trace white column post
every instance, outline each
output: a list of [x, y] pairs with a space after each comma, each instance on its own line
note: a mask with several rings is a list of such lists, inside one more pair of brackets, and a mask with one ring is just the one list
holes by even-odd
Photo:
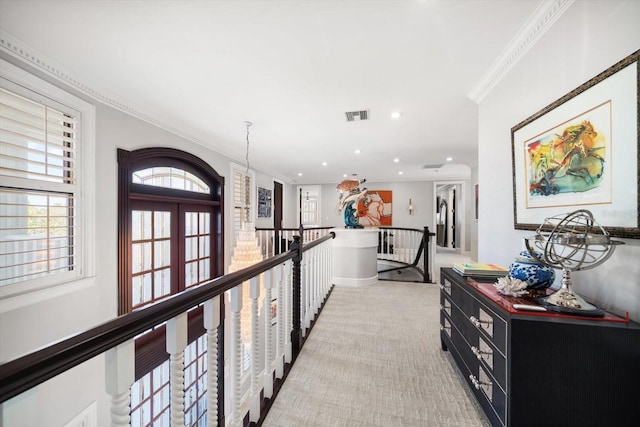
[[208, 363], [207, 370], [207, 427], [218, 427], [218, 378], [222, 373], [218, 371], [218, 338], [219, 340], [218, 328], [220, 324], [220, 296], [217, 296], [204, 303], [204, 326], [207, 332], [207, 359]]
[[241, 412], [241, 403], [242, 398], [241, 393], [242, 363], [242, 351], [241, 346], [242, 342], [241, 333], [242, 287], [243, 283], [231, 289], [230, 293], [231, 327], [231, 332], [232, 346], [231, 353], [232, 367], [231, 371], [232, 385], [232, 404], [231, 427], [242, 427], [243, 423], [243, 418]]
[[275, 278], [277, 289], [277, 305], [276, 320], [277, 324], [276, 329], [276, 362], [275, 366], [276, 376], [279, 380], [283, 377], [284, 365], [284, 351], [285, 319], [286, 304], [284, 298], [284, 293], [283, 274], [284, 264], [275, 267]]
[[301, 282], [300, 287], [300, 323], [301, 333], [303, 337], [306, 337], [307, 319], [308, 312], [307, 307], [307, 285], [308, 281], [306, 275], [308, 270], [307, 265], [308, 251], [303, 257], [300, 263], [300, 278]]
[[259, 376], [259, 362], [260, 342], [259, 338], [260, 334], [259, 324], [258, 301], [260, 294], [260, 285], [263, 275], [251, 278], [250, 283], [251, 315], [252, 326], [251, 331], [251, 377], [250, 402], [250, 422], [257, 422], [260, 417], [260, 407]]
[[130, 389], [135, 380], [135, 344], [133, 338], [117, 346], [106, 351], [105, 358], [105, 385], [106, 391], [111, 397], [111, 426], [116, 427], [128, 427], [130, 424]]
[[173, 318], [168, 320], [166, 328], [166, 349], [170, 356], [170, 413], [172, 426], [184, 426], [184, 353], [187, 343], [187, 313], [183, 313]]
[[264, 301], [265, 311], [264, 309], [265, 317], [264, 321], [265, 329], [265, 338], [264, 342], [265, 346], [264, 374], [263, 378], [264, 398], [271, 398], [273, 394], [273, 375], [271, 367], [272, 367], [273, 354], [272, 349], [273, 341], [272, 336], [271, 313], [272, 285], [275, 276], [273, 268], [264, 275], [264, 279], [265, 296]]
[[292, 260], [287, 260], [283, 269], [284, 280], [283, 281], [285, 298], [284, 296], [284, 312], [285, 320], [284, 324], [285, 352], [285, 363], [292, 363], [292, 344], [291, 340], [292, 322], [292, 288], [291, 290], [292, 282]]

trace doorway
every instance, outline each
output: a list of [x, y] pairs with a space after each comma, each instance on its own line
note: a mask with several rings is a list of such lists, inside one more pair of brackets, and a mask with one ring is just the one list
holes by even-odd
[[435, 208], [433, 228], [436, 232], [436, 253], [441, 252], [464, 254], [465, 250], [465, 232], [464, 228], [465, 220], [464, 195], [464, 186], [462, 181], [454, 181], [450, 182], [434, 182], [434, 206]]
[[434, 182], [433, 189], [433, 204], [434, 208], [433, 221], [433, 228], [436, 232], [436, 242], [430, 247], [433, 254], [433, 279], [435, 283], [440, 283], [440, 267], [452, 267], [453, 264], [471, 261], [465, 245], [467, 244], [465, 238], [465, 186], [463, 181], [453, 181], [451, 182]]

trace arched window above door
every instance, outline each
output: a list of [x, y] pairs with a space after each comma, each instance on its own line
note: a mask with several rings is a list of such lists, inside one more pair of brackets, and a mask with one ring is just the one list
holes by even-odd
[[224, 179], [204, 161], [184, 151], [168, 148], [147, 148], [133, 151], [118, 150], [119, 180], [118, 241], [119, 259], [119, 314], [123, 314], [212, 279], [223, 274], [223, 203]]

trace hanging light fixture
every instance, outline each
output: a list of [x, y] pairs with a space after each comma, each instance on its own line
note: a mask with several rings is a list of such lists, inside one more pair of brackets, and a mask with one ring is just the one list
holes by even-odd
[[244, 176], [243, 195], [243, 214], [241, 220], [242, 224], [251, 222], [250, 213], [250, 208], [251, 202], [250, 198], [251, 192], [249, 172], [249, 148], [250, 144], [249, 137], [249, 130], [253, 123], [249, 121], [245, 121], [244, 123], [246, 127], [246, 150], [245, 159], [246, 167]]
[[246, 166], [242, 188], [242, 205], [241, 224], [233, 254], [232, 261], [228, 271], [232, 272], [237, 271], [262, 261], [262, 255], [251, 216], [251, 182], [249, 174], [249, 129], [253, 123], [249, 121], [245, 121], [246, 131], [246, 153], [245, 158]]

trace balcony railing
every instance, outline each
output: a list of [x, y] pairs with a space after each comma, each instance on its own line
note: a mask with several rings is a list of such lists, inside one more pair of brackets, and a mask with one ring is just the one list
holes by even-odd
[[[226, 275], [140, 310], [116, 318], [35, 352], [0, 365], [0, 404], [39, 386], [45, 382], [99, 355], [105, 355], [105, 390], [111, 397], [111, 426], [128, 426], [130, 421], [131, 386], [134, 381], [135, 337], [154, 327], [166, 323], [166, 350], [170, 357], [170, 425], [185, 425], [185, 403], [184, 378], [185, 362], [184, 351], [187, 345], [187, 311], [203, 305], [203, 322], [207, 344], [206, 409], [208, 426], [239, 426], [261, 422], [302, 347], [331, 290], [331, 240], [336, 235], [328, 234], [303, 245], [299, 236], [293, 235], [288, 249], [251, 267]], [[251, 313], [250, 373], [243, 375], [242, 360], [241, 312], [243, 304], [243, 283], [249, 281]], [[231, 335], [231, 348], [225, 348], [225, 318]], [[265, 307], [261, 318], [257, 301], [263, 292]], [[226, 406], [225, 393], [231, 393]], [[230, 382], [225, 387], [225, 377]], [[227, 320], [225, 313], [231, 313]]]
[[267, 258], [288, 251], [293, 239], [294, 234], [302, 236], [302, 241], [307, 242], [312, 241], [325, 236], [329, 234], [332, 227], [321, 227], [305, 228], [301, 226], [300, 228], [256, 228], [256, 235], [261, 248], [263, 257]]
[[419, 281], [426, 283], [431, 283], [433, 279], [435, 244], [435, 241], [430, 238], [436, 235], [430, 232], [428, 227], [424, 227], [422, 230], [417, 229], [393, 227], [379, 227], [378, 246], [377, 257], [379, 261], [387, 261], [388, 268], [380, 267], [378, 273], [383, 273], [407, 269], [411, 269], [418, 273], [421, 278]]
[[[430, 232], [428, 227], [424, 227], [422, 230], [418, 229], [394, 227], [378, 227], [379, 230], [377, 256], [378, 261], [388, 261], [388, 265], [380, 268], [377, 272], [382, 273], [407, 269], [413, 269], [420, 277], [420, 282], [429, 283], [433, 280], [435, 245], [435, 240], [431, 238], [436, 234]], [[292, 241], [292, 236], [296, 234], [302, 235], [304, 241], [314, 240], [327, 235], [333, 227], [321, 227], [301, 228], [256, 228], [257, 237], [264, 257], [269, 257], [287, 251]]]

